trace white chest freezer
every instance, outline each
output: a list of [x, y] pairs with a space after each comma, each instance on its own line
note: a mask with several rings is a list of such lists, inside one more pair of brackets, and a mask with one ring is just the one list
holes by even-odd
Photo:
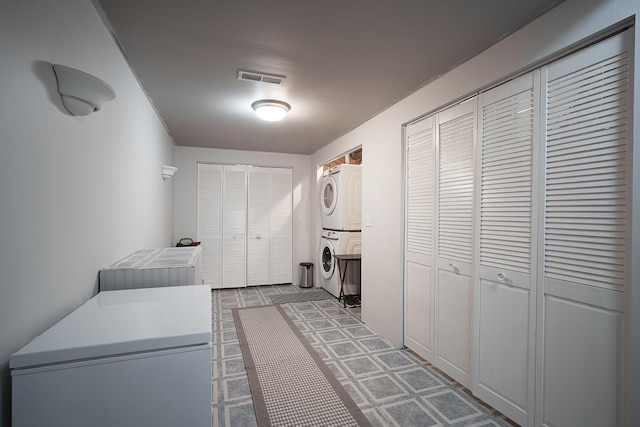
[[188, 247], [178, 247], [140, 250], [118, 261], [112, 265], [99, 271], [100, 291], [157, 287], [195, 285], [202, 285], [201, 246], [190, 246]]
[[53, 426], [77, 427], [148, 426], [211, 426], [211, 356], [211, 313], [210, 290], [202, 285], [101, 292], [10, 357], [12, 384], [12, 427]]

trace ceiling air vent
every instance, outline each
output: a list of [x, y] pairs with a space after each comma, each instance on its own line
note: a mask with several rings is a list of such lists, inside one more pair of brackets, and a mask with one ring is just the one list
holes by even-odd
[[283, 84], [287, 76], [269, 74], [256, 72], [247, 71], [239, 70], [237, 76], [238, 80], [258, 82], [279, 85]]

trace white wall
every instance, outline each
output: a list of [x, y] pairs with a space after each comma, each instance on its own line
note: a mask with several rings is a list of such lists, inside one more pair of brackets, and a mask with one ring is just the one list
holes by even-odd
[[315, 257], [311, 256], [310, 247], [311, 236], [310, 217], [310, 202], [309, 195], [311, 183], [310, 172], [310, 156], [306, 155], [272, 153], [235, 150], [213, 149], [175, 146], [175, 166], [179, 168], [174, 178], [175, 191], [174, 226], [174, 242], [183, 237], [190, 237], [196, 240], [197, 216], [197, 162], [204, 162], [230, 164], [247, 164], [251, 165], [289, 167], [293, 168], [293, 284], [299, 284], [299, 262], [314, 262]]
[[[89, 0], [22, 0], [3, 2], [0, 17], [0, 130], [0, 301], [0, 425], [9, 426], [10, 396], [9, 356], [84, 302], [97, 292], [97, 273], [99, 269], [140, 248], [166, 246], [172, 242], [173, 183], [161, 179], [161, 165], [173, 162], [173, 144], [112, 39]], [[55, 77], [49, 63], [59, 63], [91, 73], [109, 83], [116, 92], [116, 99], [104, 105], [102, 111], [83, 117], [72, 117], [66, 113], [57, 94]]]
[[[627, 318], [627, 327], [630, 337], [628, 344], [628, 359], [630, 363], [630, 370], [628, 376], [627, 389], [625, 393], [629, 407], [627, 422], [628, 426], [636, 426], [640, 425], [640, 381], [640, 262], [636, 262], [640, 257], [640, 167], [635, 167], [633, 171], [633, 191], [634, 195], [632, 203], [632, 245], [631, 249], [633, 262], [630, 268], [632, 288], [628, 304], [630, 314]], [[636, 21], [635, 37], [634, 80], [633, 95], [634, 99], [633, 106], [633, 143], [634, 149], [632, 154], [634, 165], [640, 165], [640, 54], [637, 53], [640, 46], [640, 30]], [[635, 0], [635, 8], [636, 20], [640, 5], [640, 1]]]
[[[549, 60], [625, 19], [633, 17], [640, 4], [639, 0], [569, 0], [487, 50], [405, 98], [349, 133], [315, 153], [311, 158], [314, 166], [335, 157], [352, 148], [361, 145], [363, 149], [363, 218], [370, 214], [373, 225], [362, 229], [362, 270], [363, 320], [377, 332], [397, 346], [403, 345], [403, 277], [402, 220], [403, 216], [402, 193], [402, 138], [401, 129], [403, 124], [454, 101]], [[314, 238], [313, 248], [317, 248], [321, 228], [319, 200], [314, 196], [312, 203]], [[636, 310], [640, 300], [640, 268], [636, 265], [633, 272], [633, 302]], [[640, 360], [639, 327], [632, 331], [631, 352], [632, 360]], [[638, 381], [632, 381], [636, 401], [640, 400], [639, 369], [636, 361], [631, 372]], [[634, 136], [635, 147], [640, 150], [639, 137], [637, 131]], [[634, 228], [637, 237], [640, 220], [636, 218]], [[638, 68], [636, 64], [635, 81], [640, 83]], [[316, 195], [319, 191], [320, 175], [316, 179]], [[637, 424], [640, 425], [640, 415], [635, 408]], [[640, 246], [635, 238], [635, 254]], [[636, 321], [640, 314], [634, 313]]]

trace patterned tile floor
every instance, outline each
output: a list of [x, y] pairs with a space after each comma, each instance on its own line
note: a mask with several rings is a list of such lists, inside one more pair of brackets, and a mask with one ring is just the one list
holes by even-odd
[[[511, 423], [476, 400], [460, 385], [449, 380], [408, 351], [397, 349], [360, 322], [360, 308], [344, 309], [336, 298], [324, 300], [283, 304], [283, 308], [320, 355], [374, 426], [472, 426], [476, 427], [505, 426], [512, 427]], [[232, 308], [272, 304], [269, 295], [308, 291], [292, 285], [277, 285], [236, 289], [216, 290], [212, 291], [213, 361], [212, 399], [213, 427], [234, 427], [257, 426], [247, 377], [231, 312]]]

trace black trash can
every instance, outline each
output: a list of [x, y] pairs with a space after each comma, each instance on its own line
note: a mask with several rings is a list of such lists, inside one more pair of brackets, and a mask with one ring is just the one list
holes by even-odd
[[300, 273], [300, 288], [309, 288], [313, 287], [313, 263], [307, 262], [300, 263], [301, 268]]

